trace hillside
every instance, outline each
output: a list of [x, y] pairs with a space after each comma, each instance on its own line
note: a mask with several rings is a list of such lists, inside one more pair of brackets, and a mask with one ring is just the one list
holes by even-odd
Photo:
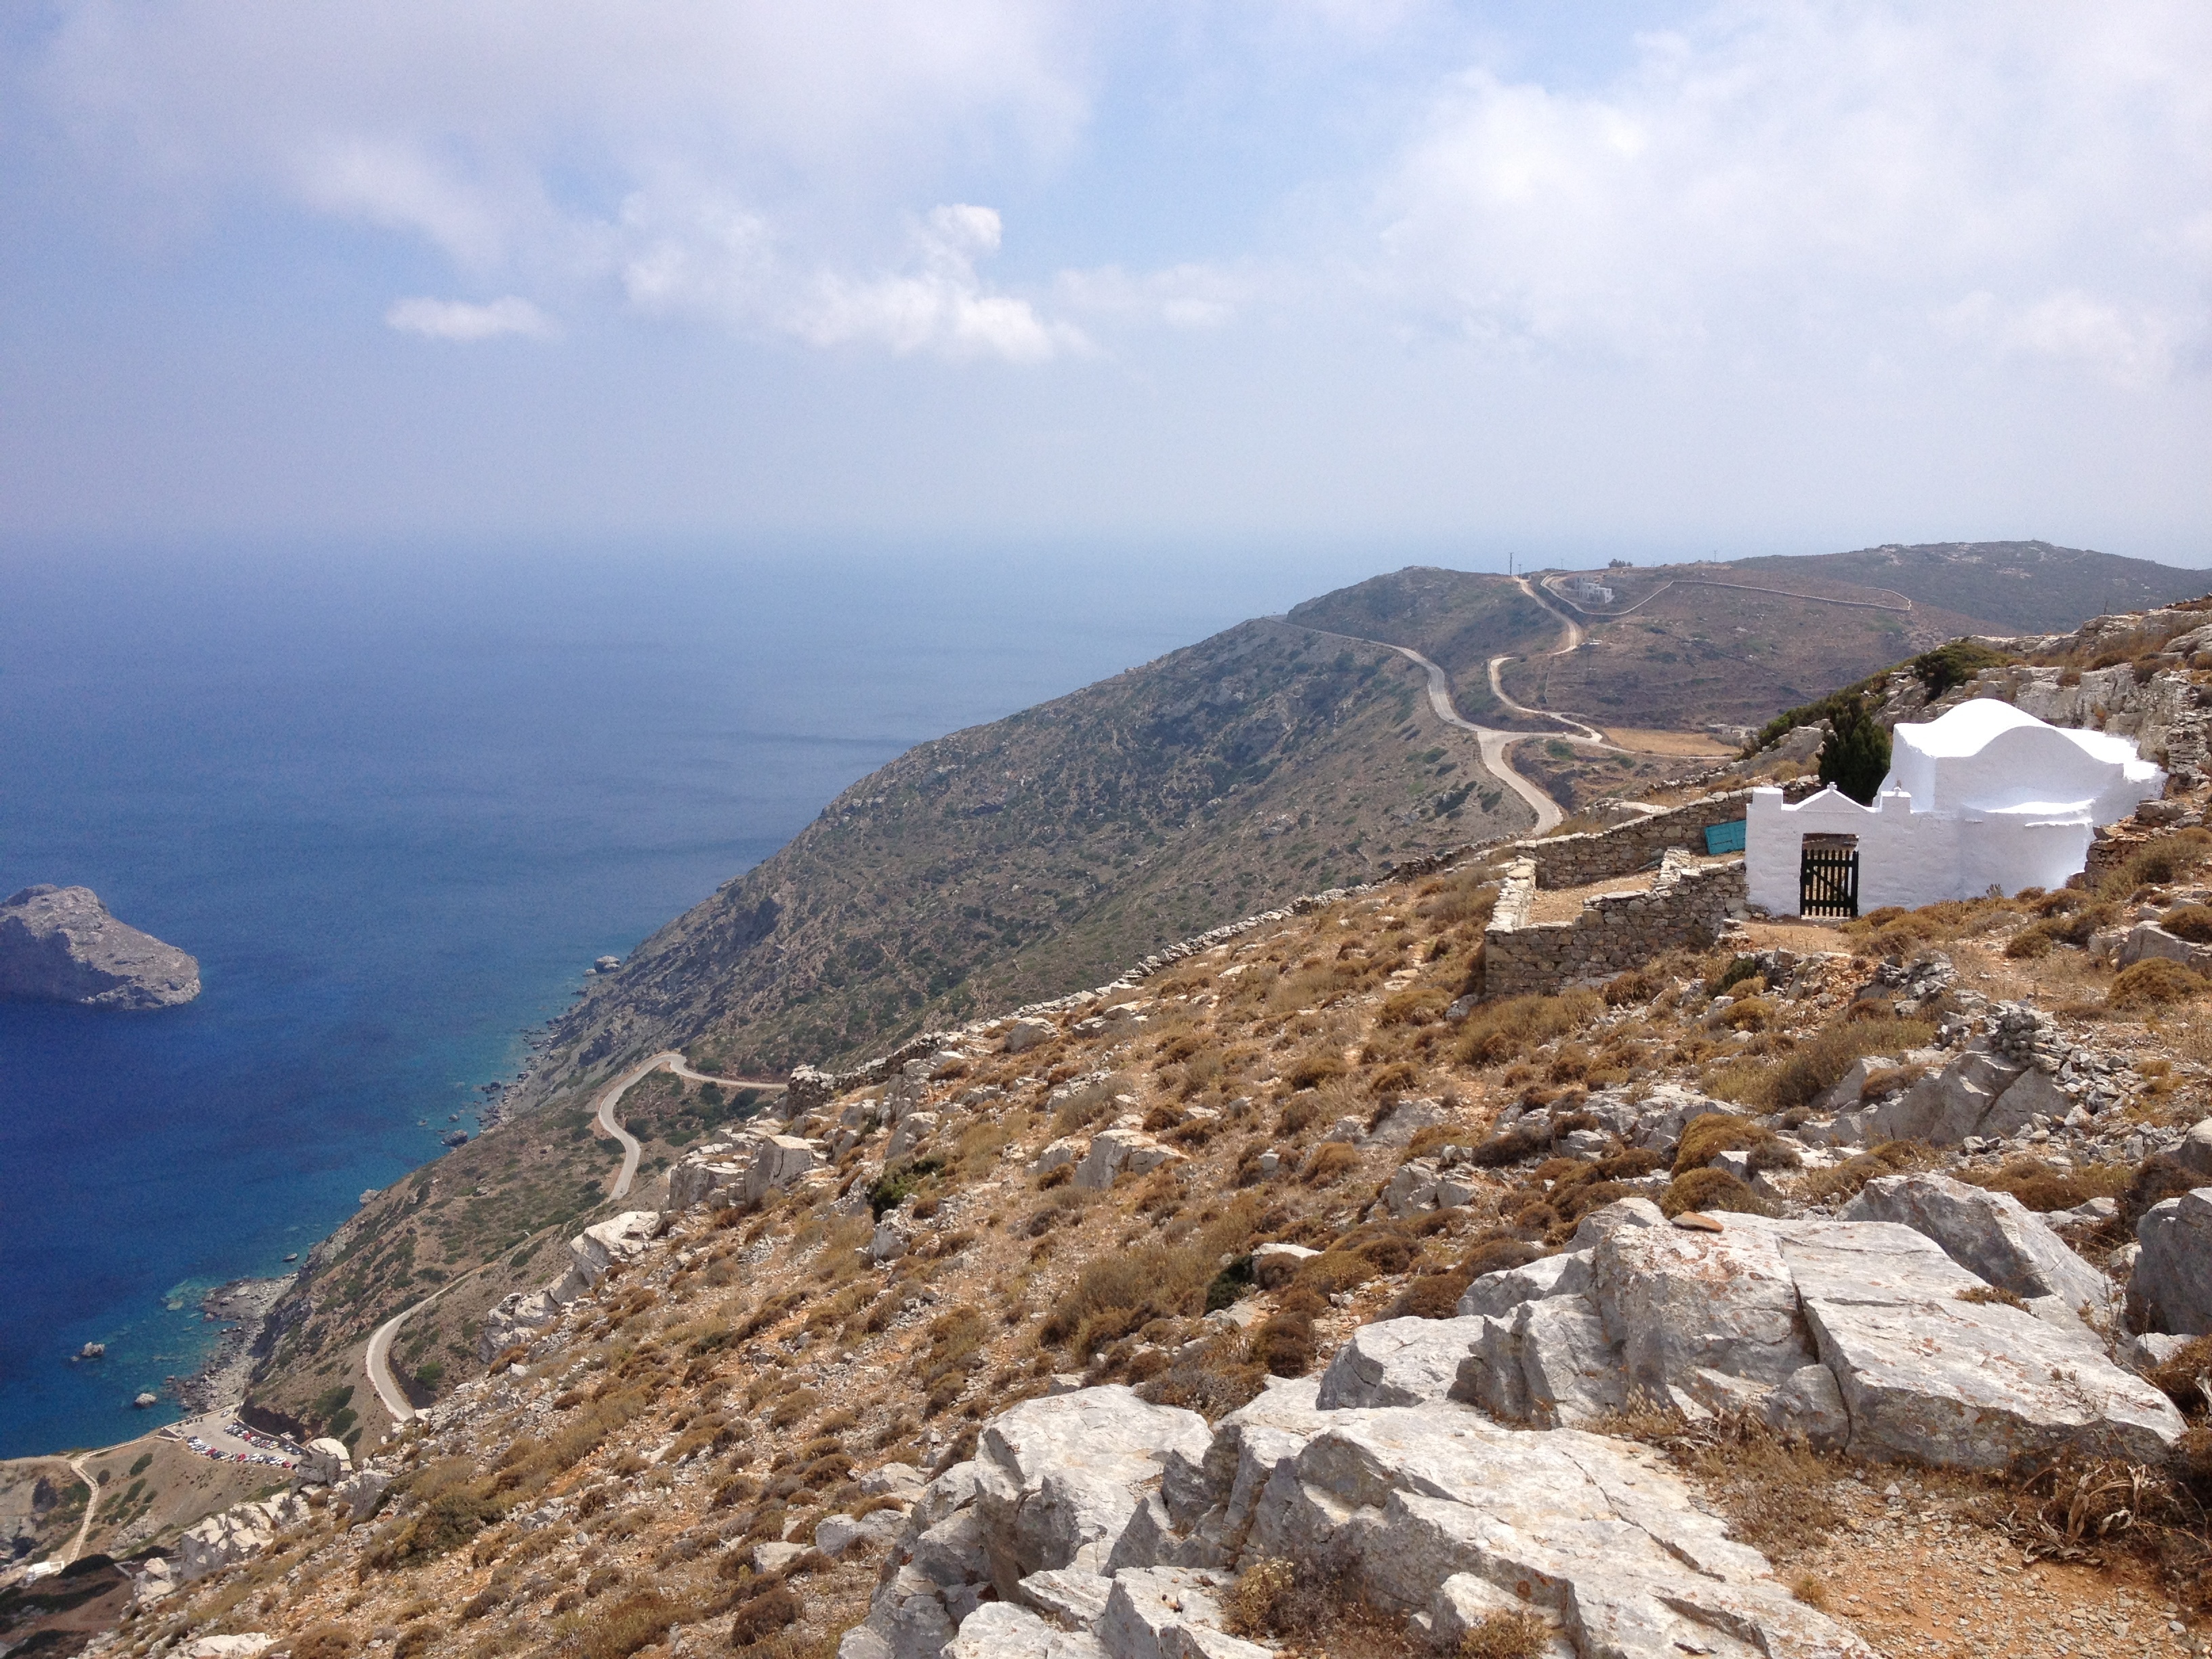
[[2094, 615], [2139, 611], [2203, 593], [2212, 583], [2206, 572], [2035, 541], [1889, 545], [1830, 555], [1763, 557], [1735, 561], [1729, 568], [1796, 585], [1808, 578], [1895, 591], [1928, 607], [1978, 618], [1985, 625], [1974, 631], [2051, 633], [2069, 630]]
[[[884, 1085], [848, 1088], [775, 1125], [812, 1153], [781, 1186], [649, 1188], [563, 1310], [445, 1378], [438, 1407], [386, 1437], [374, 1416], [349, 1478], [202, 1555], [204, 1577], [153, 1573], [100, 1654], [594, 1659], [735, 1650], [754, 1659], [958, 1656], [1561, 1656], [2037, 1654], [2064, 1650], [2181, 1656], [2205, 1607], [2202, 1402], [2183, 1366], [2157, 1386], [2113, 1361], [2166, 1352], [2094, 1335], [2046, 1285], [2113, 1295], [2134, 1220], [2172, 1188], [2212, 1056], [2204, 992], [2145, 1005], [2082, 939], [2131, 906], [2200, 903], [2207, 836], [2185, 829], [2084, 893], [1973, 902], [1836, 925], [1755, 922], [1712, 951], [1673, 955], [1599, 988], [1461, 1006], [1500, 872], [1485, 860], [1278, 912], [1153, 974], [1013, 1019], [979, 1018]], [[2015, 1085], [2077, 1109], [1865, 1146], [1855, 1134], [1954, 1098], [1985, 1112]], [[1884, 1405], [1824, 1416], [1808, 1369], [1855, 1389], [1875, 1365]], [[1623, 1403], [1622, 1363], [1682, 1380], [1681, 1408]], [[1863, 1261], [1816, 1255], [1826, 1240], [1881, 1251], [1911, 1279], [1902, 1293]], [[1869, 1310], [1815, 1359], [1776, 1288], [1821, 1328]], [[668, 1087], [646, 1115], [711, 1116], [701, 1088]], [[0, 1640], [23, 1640], [39, 1608], [0, 1597]], [[2006, 1467], [2015, 1435], [2075, 1460]], [[1957, 1344], [1996, 1344], [1978, 1365], [1914, 1360]], [[692, 1167], [737, 1169], [746, 1154], [724, 1138]]]
[[712, 1072], [750, 1074], [846, 1057], [927, 1024], [1092, 983], [1117, 963], [1298, 890], [1364, 878], [1398, 858], [1520, 830], [1528, 810], [1483, 770], [1474, 738], [1433, 718], [1419, 671], [1398, 655], [1270, 622], [1252, 622], [1066, 697], [918, 747], [842, 793], [787, 847], [653, 936], [562, 1020], [516, 1103], [526, 1108], [628, 1055], [678, 1045]]

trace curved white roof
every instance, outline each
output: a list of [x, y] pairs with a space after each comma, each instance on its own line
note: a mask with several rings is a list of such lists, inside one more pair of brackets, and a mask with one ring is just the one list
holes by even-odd
[[2118, 765], [2138, 759], [2138, 750], [2133, 740], [2090, 730], [2053, 726], [2013, 705], [1991, 699], [1978, 698], [1964, 702], [1929, 723], [1900, 722], [1895, 728], [1895, 738], [1932, 759], [1965, 758], [1977, 755], [1990, 742], [2008, 732], [2030, 726], [2050, 731], [2069, 741], [2096, 760]]
[[1916, 811], [1962, 809], [2059, 817], [2083, 815], [2102, 823], [2130, 809], [2140, 791], [2129, 794], [2127, 807], [2109, 812], [2104, 798], [2161, 777], [2154, 765], [2140, 758], [2133, 740], [2099, 732], [2054, 726], [2012, 705], [1986, 698], [1969, 700], [1929, 723], [1900, 723], [1894, 729], [1891, 769], [1883, 787], [1909, 793]]

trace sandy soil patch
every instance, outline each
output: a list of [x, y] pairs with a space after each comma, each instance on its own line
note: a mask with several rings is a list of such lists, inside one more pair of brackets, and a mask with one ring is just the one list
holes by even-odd
[[1735, 748], [1706, 733], [1642, 728], [1604, 728], [1607, 738], [1623, 748], [1638, 752], [1670, 756], [1727, 757], [1737, 753]]

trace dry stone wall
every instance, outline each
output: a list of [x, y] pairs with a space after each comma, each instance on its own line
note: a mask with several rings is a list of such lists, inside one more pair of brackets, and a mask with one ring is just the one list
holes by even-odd
[[1679, 848], [1665, 851], [1659, 875], [1646, 892], [1603, 896], [1585, 902], [1581, 915], [1568, 923], [1534, 924], [1528, 920], [1540, 884], [1534, 860], [1523, 858], [1509, 866], [1485, 941], [1484, 994], [1489, 995], [1554, 991], [1577, 981], [1609, 978], [1671, 949], [1707, 947], [1717, 939], [1733, 915], [1742, 915], [1748, 896], [1743, 860], [1697, 866]]

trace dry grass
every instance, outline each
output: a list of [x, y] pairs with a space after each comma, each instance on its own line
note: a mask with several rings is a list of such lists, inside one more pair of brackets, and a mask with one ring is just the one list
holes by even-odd
[[2141, 960], [2118, 973], [2106, 996], [2106, 1006], [2114, 1011], [2134, 1012], [2196, 1000], [2212, 989], [2212, 983], [2178, 962], [2155, 957]]

